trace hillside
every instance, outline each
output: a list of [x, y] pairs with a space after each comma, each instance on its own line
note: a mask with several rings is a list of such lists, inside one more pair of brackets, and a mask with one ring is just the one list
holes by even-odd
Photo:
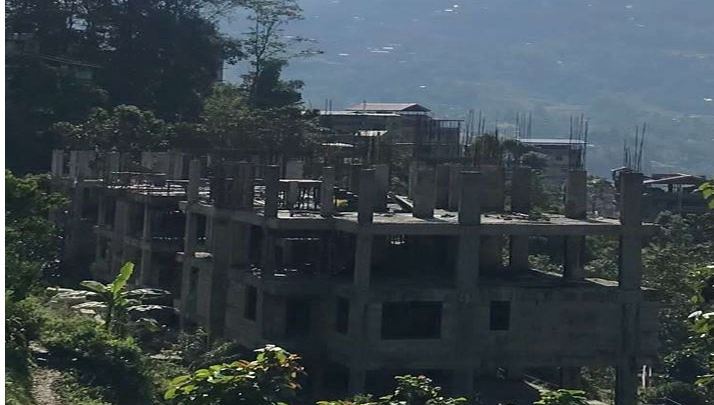
[[[709, 0], [635, 0], [628, 2], [584, 0], [361, 0], [303, 0], [305, 20], [289, 28], [289, 33], [315, 38], [324, 55], [293, 61], [287, 75], [305, 81], [305, 98], [313, 107], [321, 108], [329, 97], [337, 109], [363, 100], [418, 101], [431, 107], [438, 115], [464, 118], [468, 109], [483, 110], [493, 127], [497, 119], [506, 133], [517, 111], [534, 113], [534, 136], [567, 136], [568, 116], [583, 113], [590, 118], [592, 147], [589, 159], [590, 169], [604, 175], [621, 161], [623, 137], [634, 133], [634, 125], [649, 122], [645, 169], [656, 171], [684, 170], [714, 175], [714, 73], [714, 4]], [[235, 18], [225, 24], [227, 32], [241, 33], [240, 21]], [[225, 76], [236, 79], [238, 68], [231, 68]]]

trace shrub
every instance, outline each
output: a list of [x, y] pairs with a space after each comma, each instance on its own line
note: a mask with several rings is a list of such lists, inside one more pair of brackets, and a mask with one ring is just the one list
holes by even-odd
[[66, 316], [56, 316], [46, 320], [41, 336], [41, 341], [49, 351], [52, 364], [57, 368], [75, 371], [79, 382], [85, 385], [107, 387], [107, 399], [122, 404], [144, 403], [151, 396], [151, 384], [146, 365], [146, 361], [141, 350], [131, 338], [117, 338], [99, 326], [92, 320], [69, 314], [62, 314]]
[[206, 405], [221, 404], [235, 404], [268, 405], [279, 403], [288, 403], [295, 398], [300, 387], [297, 381], [303, 373], [303, 369], [298, 363], [299, 357], [273, 345], [269, 345], [262, 349], [256, 350], [257, 354], [255, 361], [248, 361], [242, 360], [231, 363], [216, 364], [206, 368], [200, 369], [189, 375], [183, 375], [175, 378], [170, 382], [168, 390], [164, 393], [164, 398], [174, 404], [185, 404], [189, 403]]
[[664, 402], [663, 400], [667, 399], [675, 401], [678, 403], [689, 405], [706, 405], [707, 401], [699, 389], [694, 385], [678, 381], [674, 381], [657, 386], [652, 392], [648, 393], [647, 397], [651, 402], [655, 402], [659, 401]]

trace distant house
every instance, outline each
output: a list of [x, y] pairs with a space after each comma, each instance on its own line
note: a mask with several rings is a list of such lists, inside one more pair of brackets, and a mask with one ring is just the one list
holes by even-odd
[[449, 120], [433, 118], [430, 114], [430, 109], [417, 103], [373, 103], [363, 102], [339, 111], [321, 111], [320, 121], [322, 126], [331, 130], [332, 141], [355, 145], [357, 154], [367, 158], [367, 151], [381, 150], [379, 154], [371, 153], [370, 160], [384, 161], [389, 159], [389, 153], [397, 150], [405, 151], [412, 157], [426, 161], [447, 161], [460, 157], [460, 137], [462, 120]]
[[546, 138], [539, 138], [525, 139], [521, 138], [520, 142], [530, 147], [537, 152], [543, 154], [547, 160], [547, 165], [543, 172], [543, 176], [546, 182], [554, 186], [562, 186], [566, 180], [568, 171], [572, 168], [578, 167], [582, 167], [582, 153], [586, 145], [585, 141], [574, 139]]

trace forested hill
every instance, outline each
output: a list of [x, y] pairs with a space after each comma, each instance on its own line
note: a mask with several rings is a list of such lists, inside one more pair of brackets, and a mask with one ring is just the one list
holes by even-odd
[[[684, 170], [714, 175], [714, 39], [714, 3], [710, 0], [459, 0], [302, 0], [306, 20], [287, 28], [289, 33], [317, 39], [324, 54], [292, 62], [288, 75], [305, 81], [304, 98], [319, 109], [329, 97], [337, 109], [361, 101], [417, 101], [427, 105], [443, 116], [464, 117], [468, 108], [482, 109], [492, 124], [497, 120], [502, 124], [514, 121], [516, 111], [534, 113], [533, 136], [567, 136], [568, 116], [584, 113], [591, 119], [591, 140], [594, 146], [589, 156], [589, 167], [602, 175], [621, 162], [623, 135], [633, 135], [635, 124], [648, 123], [645, 169], [659, 172]], [[228, 32], [241, 32], [236, 21], [226, 22]], [[237, 71], [228, 71], [227, 78], [237, 77]]]

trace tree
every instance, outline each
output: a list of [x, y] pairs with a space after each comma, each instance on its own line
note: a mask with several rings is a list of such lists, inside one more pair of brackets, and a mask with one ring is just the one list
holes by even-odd
[[13, 291], [13, 299], [19, 300], [25, 297], [40, 281], [43, 271], [48, 270], [56, 263], [59, 251], [59, 236], [53, 224], [47, 219], [51, 210], [58, 208], [66, 201], [60, 195], [49, 192], [49, 179], [45, 176], [33, 176], [17, 177], [11, 172], [6, 170], [5, 174], [6, 196], [6, 209], [5, 213], [6, 227], [5, 231], [6, 235], [5, 255], [6, 261], [6, 289]]
[[[8, 147], [17, 152], [9, 155], [11, 166], [24, 170], [46, 170], [51, 150], [59, 145], [47, 130], [52, 123], [62, 121], [75, 122], [84, 118], [92, 107], [106, 107], [123, 104], [129, 104], [154, 111], [158, 117], [171, 121], [195, 121], [201, 112], [202, 100], [219, 77], [224, 62], [235, 63], [241, 56], [238, 42], [219, 34], [218, 18], [238, 2], [230, 0], [185, 0], [173, 1], [151, 0], [79, 0], [59, 1], [7, 0], [6, 35], [23, 34], [24, 47], [33, 49], [8, 53], [8, 74], [6, 78], [8, 114]], [[93, 78], [79, 80], [72, 72], [75, 66], [92, 66]]]
[[247, 18], [250, 24], [249, 30], [244, 33], [244, 38], [241, 42], [241, 46], [251, 66], [248, 74], [244, 75], [244, 84], [248, 90], [248, 100], [255, 106], [278, 106], [287, 105], [268, 101], [265, 96], [271, 94], [279, 87], [286, 87], [287, 95], [294, 97], [295, 92], [290, 90], [290, 86], [297, 86], [296, 90], [303, 85], [299, 82], [288, 82], [280, 85], [279, 78], [280, 71], [292, 57], [310, 55], [318, 52], [312, 49], [300, 49], [296, 46], [309, 41], [305, 38], [298, 36], [291, 36], [286, 39], [284, 32], [284, 27], [291, 22], [302, 19], [302, 11], [295, 0], [239, 0], [239, 2], [249, 13]]
[[313, 144], [313, 135], [319, 131], [316, 121], [316, 112], [303, 110], [299, 105], [265, 108], [256, 108], [250, 104], [244, 88], [232, 85], [223, 84], [215, 87], [212, 95], [206, 99], [202, 120], [211, 142], [212, 148], [238, 148], [243, 151], [266, 155], [272, 160], [304, 154], [308, 152]]
[[82, 122], [74, 124], [67, 122], [60, 122], [52, 125], [52, 131], [64, 140], [65, 145], [79, 149], [96, 149], [107, 151], [114, 149], [123, 152], [137, 152], [154, 149], [164, 149], [168, 147], [171, 141], [171, 134], [170, 127], [162, 120], [158, 118], [150, 111], [144, 111], [134, 106], [121, 105], [109, 110], [98, 108], [93, 110], [89, 116]]

